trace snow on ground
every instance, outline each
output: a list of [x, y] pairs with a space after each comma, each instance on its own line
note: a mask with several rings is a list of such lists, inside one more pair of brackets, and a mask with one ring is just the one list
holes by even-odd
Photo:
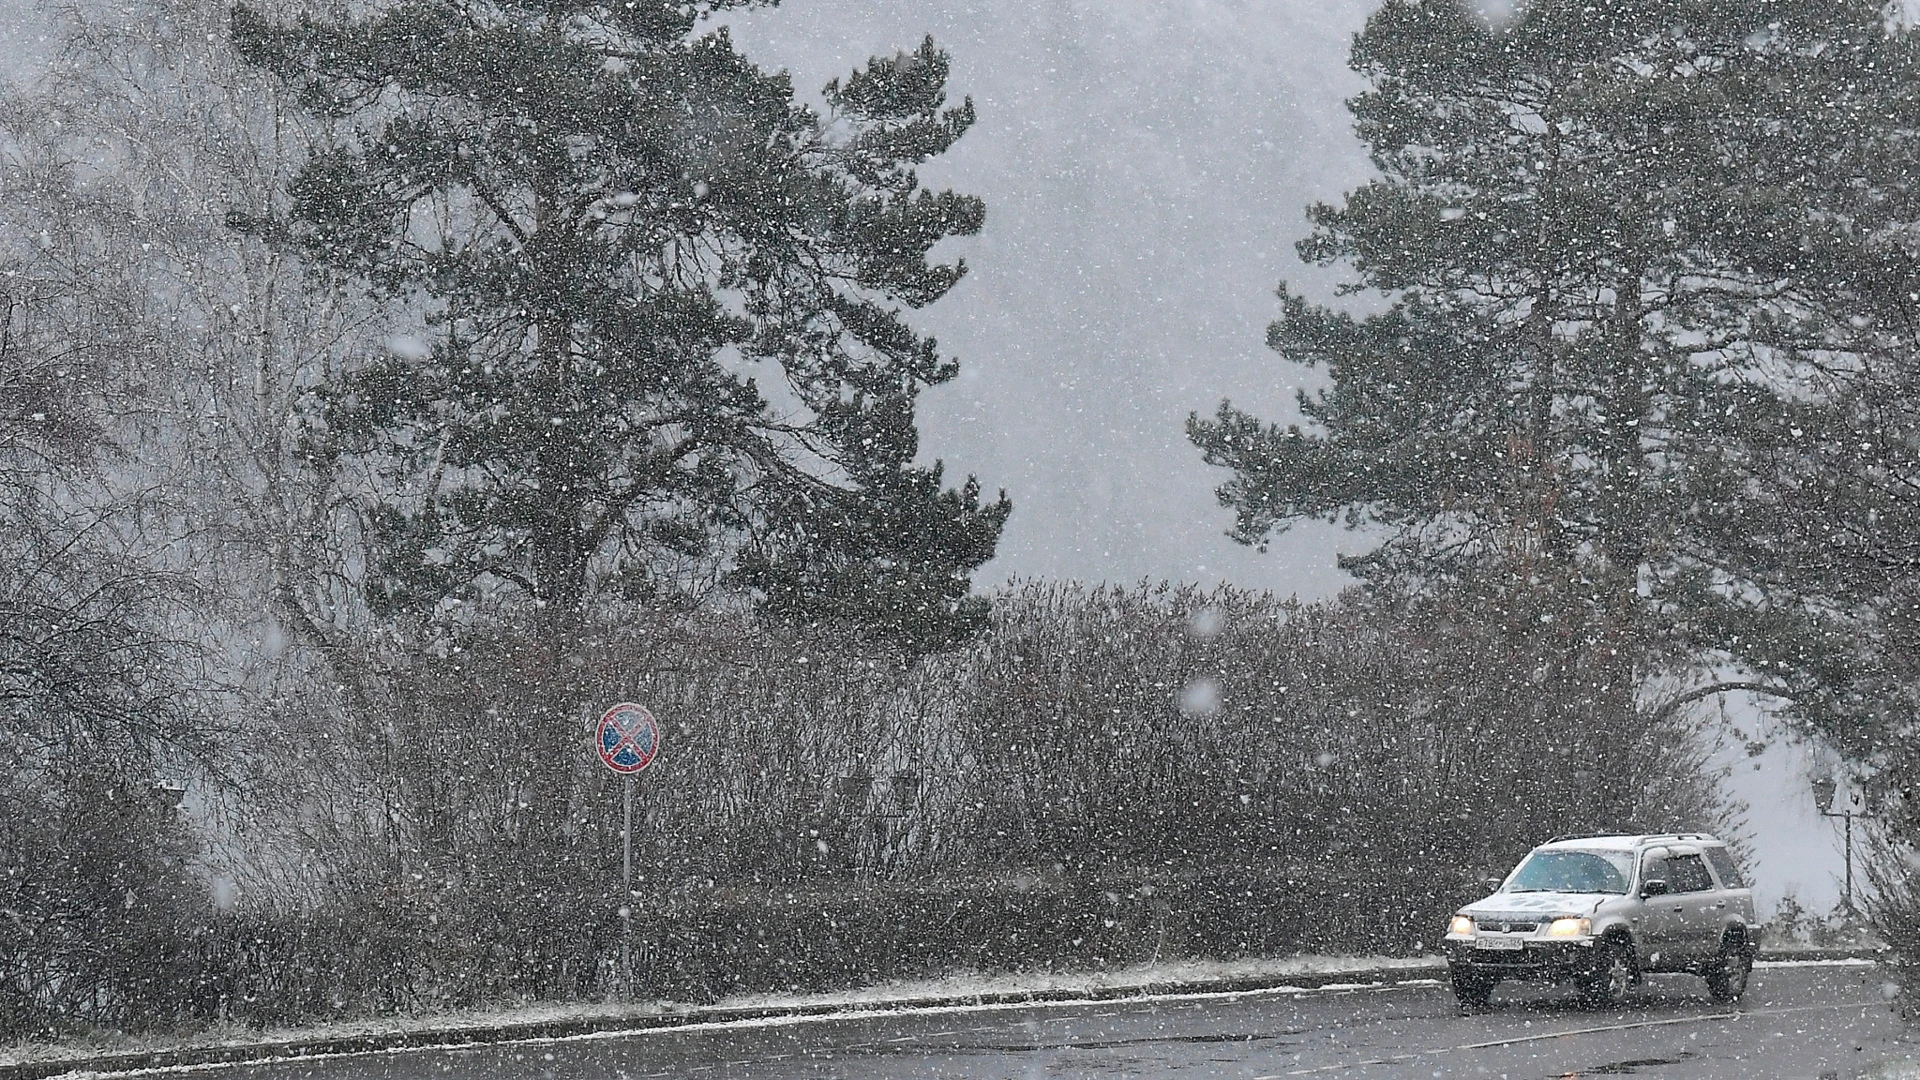
[[[352, 1037], [478, 1030], [548, 1023], [643, 1021], [664, 1015], [730, 1015], [743, 1012], [842, 1007], [854, 1010], [1023, 994], [1104, 993], [1210, 987], [1245, 980], [1283, 980], [1289, 977], [1415, 973], [1436, 963], [1434, 959], [1302, 956], [1278, 959], [1159, 962], [1093, 972], [1037, 972], [990, 975], [969, 973], [934, 979], [889, 982], [863, 988], [823, 994], [760, 994], [731, 996], [709, 1006], [690, 1007], [673, 1003], [535, 1003], [324, 1023], [307, 1027], [258, 1030], [235, 1025], [217, 1025], [185, 1034], [96, 1032], [84, 1037], [0, 1047], [0, 1066], [33, 1061], [81, 1061], [98, 1056], [191, 1048], [312, 1043]], [[1340, 989], [1362, 984], [1330, 984], [1317, 989]]]
[[1438, 959], [1434, 957], [1407, 959], [1304, 956], [1291, 958], [1226, 961], [1201, 960], [1142, 964], [1096, 972], [1028, 973], [953, 976], [936, 979], [890, 982], [850, 991], [817, 995], [747, 995], [725, 999], [718, 1008], [774, 1008], [838, 1004], [862, 1006], [935, 998], [976, 997], [1083, 990], [1095, 993], [1125, 989], [1233, 982], [1244, 980], [1429, 969]]

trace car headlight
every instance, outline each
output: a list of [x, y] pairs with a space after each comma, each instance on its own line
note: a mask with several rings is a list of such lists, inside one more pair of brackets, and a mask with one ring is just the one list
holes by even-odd
[[1591, 935], [1591, 922], [1589, 918], [1581, 917], [1577, 918], [1559, 918], [1552, 921], [1547, 928], [1547, 935], [1551, 937], [1583, 937]]
[[1452, 918], [1448, 930], [1448, 936], [1469, 937], [1474, 935], [1476, 929], [1474, 921], [1471, 917], [1463, 915], [1457, 915]]

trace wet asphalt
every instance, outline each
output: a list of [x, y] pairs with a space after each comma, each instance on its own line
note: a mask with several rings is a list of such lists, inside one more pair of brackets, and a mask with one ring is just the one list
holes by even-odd
[[1884, 999], [1885, 974], [1874, 967], [1768, 967], [1757, 971], [1746, 999], [1733, 1009], [1712, 1004], [1697, 977], [1653, 977], [1617, 1009], [1580, 1007], [1564, 990], [1501, 986], [1487, 1012], [1463, 1016], [1446, 989], [1429, 981], [1368, 989], [1181, 996], [1075, 1005], [968, 1007], [781, 1022], [703, 1026], [492, 1047], [412, 1051], [207, 1070], [225, 1080], [471, 1080], [680, 1077], [720, 1080], [954, 1080], [958, 1078], [1270, 1080], [1302, 1076], [1336, 1078], [1491, 1077], [1519, 1080], [1628, 1076], [1674, 1080], [1859, 1077], [1886, 1059], [1920, 1058], [1920, 1042], [1908, 1043]]

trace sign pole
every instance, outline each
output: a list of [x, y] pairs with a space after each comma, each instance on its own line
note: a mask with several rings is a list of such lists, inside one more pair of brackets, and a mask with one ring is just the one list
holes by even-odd
[[623, 998], [630, 1003], [633, 999], [633, 973], [631, 953], [632, 909], [633, 894], [632, 883], [632, 828], [634, 779], [632, 774], [627, 774], [624, 778], [623, 869], [623, 898], [620, 910], [623, 919], [622, 972]]
[[623, 894], [618, 909], [622, 924], [619, 982], [619, 994], [624, 1001], [633, 1001], [632, 931], [633, 879], [632, 853], [634, 776], [652, 763], [660, 748], [660, 733], [657, 721], [644, 707], [630, 702], [623, 702], [610, 708], [602, 715], [594, 732], [595, 750], [605, 765], [623, 778], [622, 877]]

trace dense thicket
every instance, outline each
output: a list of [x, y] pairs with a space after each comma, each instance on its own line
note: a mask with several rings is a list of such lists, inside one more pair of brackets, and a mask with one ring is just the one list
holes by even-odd
[[[908, 667], [829, 635], [778, 635], [732, 619], [668, 617], [586, 641], [569, 657], [582, 710], [562, 752], [518, 722], [541, 698], [523, 671], [547, 663], [539, 635], [479, 636], [396, 677], [377, 706], [386, 737], [333, 745], [310, 762], [295, 833], [310, 853], [292, 893], [266, 889], [218, 923], [202, 954], [224, 987], [227, 1015], [258, 1021], [514, 998], [595, 998], [617, 985], [621, 785], [590, 756], [591, 704], [630, 697], [648, 703], [665, 723], [665, 752], [637, 785], [636, 924], [640, 992], [695, 998], [740, 990], [838, 986], [966, 968], [1109, 964], [1173, 956], [1247, 956], [1304, 950], [1413, 952], [1429, 947], [1450, 908], [1545, 835], [1581, 829], [1738, 828], [1706, 760], [1711, 740], [1671, 712], [1609, 713], [1613, 699], [1591, 693], [1576, 628], [1541, 629], [1539, 601], [1496, 608], [1473, 596], [1389, 603], [1361, 596], [1310, 607], [1240, 593], [1028, 585], [998, 598], [990, 634], [969, 649]], [[563, 829], [539, 829], [527, 801], [558, 794], [570, 809]], [[291, 714], [282, 718], [293, 737], [319, 739]]]

